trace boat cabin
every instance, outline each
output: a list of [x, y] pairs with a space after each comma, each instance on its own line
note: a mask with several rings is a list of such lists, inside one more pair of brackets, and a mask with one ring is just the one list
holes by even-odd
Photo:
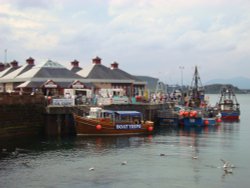
[[239, 111], [239, 104], [233, 91], [231, 87], [227, 87], [229, 88], [224, 88], [222, 89], [220, 98], [219, 103], [218, 105], [220, 110], [225, 111]]
[[130, 123], [137, 124], [141, 124], [143, 117], [141, 112], [135, 111], [119, 111], [105, 110], [99, 107], [91, 107], [90, 110], [89, 115], [87, 116], [88, 118], [101, 119], [112, 119], [113, 122], [127, 123], [132, 124]]
[[116, 111], [114, 112], [115, 116], [115, 121], [118, 122], [128, 122], [136, 124], [141, 124], [142, 118], [142, 114], [140, 112], [136, 111]]
[[224, 100], [224, 103], [220, 103], [219, 105], [221, 110], [230, 111], [235, 110], [239, 110], [239, 105], [237, 102], [236, 104], [232, 101], [234, 100], [226, 99], [228, 100]]

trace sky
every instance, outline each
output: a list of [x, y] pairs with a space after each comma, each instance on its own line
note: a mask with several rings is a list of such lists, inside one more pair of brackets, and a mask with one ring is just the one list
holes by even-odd
[[220, 78], [228, 79], [235, 77], [250, 77], [250, 0], [244, 0], [135, 0], [17, 0], [0, 0], [0, 55], [0, 62], [17, 60], [21, 66], [29, 56], [33, 57], [37, 64], [50, 59], [67, 66], [76, 58], [82, 67], [88, 66], [97, 55], [102, 59], [102, 64], [109, 67], [115, 60], [119, 64], [119, 68], [133, 75], [142, 75], [156, 77], [169, 84], [191, 84], [195, 65], [197, 65], [202, 82]]

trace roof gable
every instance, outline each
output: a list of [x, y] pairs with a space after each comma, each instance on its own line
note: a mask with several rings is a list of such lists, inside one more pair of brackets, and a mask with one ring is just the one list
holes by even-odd
[[24, 73], [25, 72], [26, 72], [31, 69], [34, 65], [30, 65], [26, 64], [20, 67], [21, 68], [16, 69], [10, 73], [6, 75], [3, 77], [1, 78], [4, 79], [13, 79], [18, 76]]
[[87, 78], [92, 79], [121, 79], [121, 77], [116, 74], [113, 73], [112, 70], [111, 70], [105, 66], [101, 64], [98, 64], [94, 65], [91, 71], [90, 71], [88, 76], [87, 77]]
[[16, 70], [20, 68], [21, 67], [10, 67], [0, 72], [0, 78], [5, 76]]
[[35, 66], [26, 72], [16, 77], [18, 79], [25, 79], [40, 78], [53, 79], [57, 78], [68, 79], [81, 79], [82, 77], [69, 70], [63, 66], [58, 63], [54, 62], [53, 63], [50, 59], [46, 62]]

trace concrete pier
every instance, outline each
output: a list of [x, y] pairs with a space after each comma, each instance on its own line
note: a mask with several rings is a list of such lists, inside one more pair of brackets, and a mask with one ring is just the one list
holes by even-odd
[[[33, 135], [44, 134], [48, 136], [54, 136], [75, 135], [75, 131], [74, 122], [73, 118], [72, 113], [82, 114], [89, 111], [90, 106], [85, 105], [71, 106], [56, 106], [51, 105], [47, 106], [44, 96], [34, 95], [35, 96], [27, 95], [14, 95], [6, 94], [4, 95], [0, 95], [0, 138], [13, 137], [20, 136]], [[127, 110], [140, 111], [143, 115], [145, 120], [156, 121], [156, 116], [157, 110], [171, 108], [169, 107], [174, 105], [170, 101], [169, 103], [159, 104], [146, 103], [132, 104], [114, 104], [102, 107], [105, 109], [110, 110]]]

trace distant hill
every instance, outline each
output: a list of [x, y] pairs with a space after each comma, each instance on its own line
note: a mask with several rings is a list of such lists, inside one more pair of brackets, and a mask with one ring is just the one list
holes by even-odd
[[220, 93], [222, 88], [226, 86], [231, 86], [231, 87], [235, 93], [242, 94], [246, 92], [242, 90], [237, 87], [234, 86], [230, 84], [212, 84], [210, 85], [206, 85], [204, 86], [205, 90], [205, 93], [214, 94], [218, 94]]
[[[227, 79], [218, 79], [212, 80], [208, 82], [203, 85], [205, 89], [205, 93], [210, 94], [220, 94], [222, 88], [228, 85], [231, 86], [234, 92], [240, 94], [250, 93], [250, 79], [241, 77], [237, 77], [239, 78], [230, 79], [226, 80]], [[157, 78], [152, 77], [148, 76], [135, 76], [139, 79], [148, 83], [147, 86], [147, 88], [153, 92], [155, 91], [157, 83], [158, 83], [159, 79]], [[184, 90], [182, 91], [187, 91], [189, 87], [190, 86], [186, 86], [172, 85], [166, 85], [167, 91], [171, 93], [172, 92], [175, 90], [180, 90], [181, 88]], [[215, 84], [209, 84], [210, 82]], [[248, 87], [246, 87], [242, 86], [244, 85]], [[240, 85], [241, 87], [237, 86]]]
[[[245, 94], [250, 93], [250, 88], [249, 90], [245, 89], [240, 89], [237, 87], [230, 84], [211, 84], [209, 85], [205, 85], [204, 87], [206, 95], [207, 94], [220, 94], [223, 87], [230, 86], [236, 94]], [[180, 90], [181, 88], [181, 86], [177, 85], [173, 86], [167, 85], [166, 84], [168, 92], [170, 92], [170, 93], [174, 91], [175, 90]], [[182, 88], [185, 93], [189, 88], [189, 86], [183, 86]]]
[[218, 84], [228, 84], [233, 85], [239, 88], [240, 89], [250, 89], [250, 78], [242, 77], [234, 77], [236, 78], [226, 79], [214, 79], [209, 81], [205, 83], [205, 85]]

